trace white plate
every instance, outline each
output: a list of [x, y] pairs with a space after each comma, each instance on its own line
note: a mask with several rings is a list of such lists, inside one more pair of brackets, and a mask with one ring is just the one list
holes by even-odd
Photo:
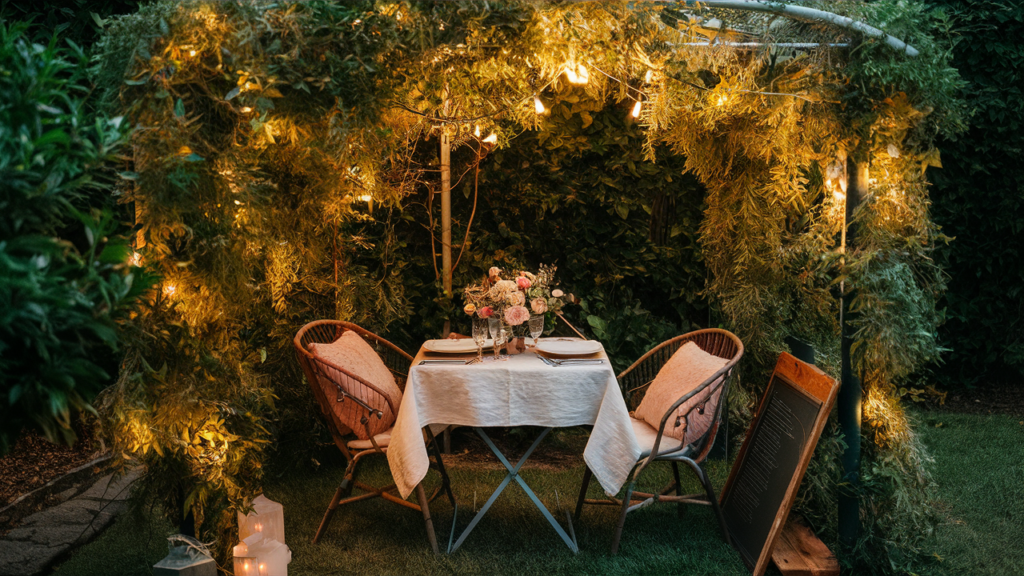
[[537, 348], [539, 351], [551, 356], [581, 356], [594, 354], [602, 351], [603, 347], [600, 342], [592, 340], [556, 340], [546, 339], [539, 341]]
[[[437, 353], [447, 353], [456, 354], [477, 352], [477, 347], [475, 341], [469, 337], [464, 339], [451, 339], [429, 340], [425, 342], [423, 346], [426, 350]], [[489, 339], [485, 341], [483, 348], [485, 349], [493, 347], [493, 340]]]

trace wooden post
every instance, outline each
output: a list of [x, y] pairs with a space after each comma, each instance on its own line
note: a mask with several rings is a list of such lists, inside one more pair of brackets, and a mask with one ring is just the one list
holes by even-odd
[[452, 294], [451, 226], [451, 197], [450, 150], [451, 144], [450, 137], [445, 131], [441, 136], [441, 177], [442, 181], [441, 198], [442, 250], [443, 276], [443, 285], [446, 296], [450, 298]]
[[[452, 299], [452, 274], [451, 241], [451, 166], [450, 158], [451, 146], [451, 139], [446, 126], [442, 125], [441, 130], [441, 160], [440, 164], [441, 176], [441, 214], [442, 236], [442, 278], [444, 294], [447, 299]], [[446, 338], [451, 332], [450, 319], [446, 319], [444, 326], [442, 337]], [[443, 108], [446, 118], [449, 112], [449, 103], [446, 86], [445, 91], [446, 95]]]
[[[853, 330], [850, 326], [852, 315], [849, 308], [853, 296], [852, 291], [846, 291], [844, 282], [840, 309], [842, 382], [838, 398], [838, 416], [841, 429], [847, 446], [842, 457], [844, 487], [839, 488], [839, 534], [841, 543], [847, 550], [851, 549], [859, 537], [860, 529], [858, 488], [861, 452], [862, 389], [860, 381], [852, 364], [851, 353]], [[856, 225], [853, 221], [853, 213], [868, 193], [869, 165], [866, 159], [850, 160], [849, 181], [847, 189], [844, 225], [845, 235], [845, 251], [849, 251], [856, 241]]]

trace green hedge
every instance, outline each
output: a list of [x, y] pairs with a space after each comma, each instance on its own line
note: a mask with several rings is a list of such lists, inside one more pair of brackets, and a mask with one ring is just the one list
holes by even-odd
[[939, 380], [948, 387], [1020, 381], [1024, 374], [1024, 191], [1020, 185], [1024, 178], [1024, 75], [1020, 62], [1024, 61], [1024, 4], [1017, 2], [970, 2], [962, 0], [930, 0], [954, 19], [959, 40], [953, 51], [955, 66], [969, 83], [965, 96], [974, 111], [969, 132], [955, 140], [941, 141], [943, 169], [928, 172], [932, 181], [933, 218], [954, 241], [939, 251], [940, 259], [950, 277], [945, 303], [947, 320], [939, 335], [950, 350], [943, 365], [932, 367]]

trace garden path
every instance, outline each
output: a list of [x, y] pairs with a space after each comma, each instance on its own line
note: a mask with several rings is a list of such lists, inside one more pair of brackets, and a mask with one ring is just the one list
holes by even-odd
[[73, 547], [86, 543], [110, 525], [116, 515], [124, 509], [130, 486], [138, 476], [139, 469], [119, 477], [109, 474], [98, 479], [90, 488], [57, 505], [23, 518], [19, 524], [0, 538], [0, 576], [34, 576], [43, 572], [56, 560]]

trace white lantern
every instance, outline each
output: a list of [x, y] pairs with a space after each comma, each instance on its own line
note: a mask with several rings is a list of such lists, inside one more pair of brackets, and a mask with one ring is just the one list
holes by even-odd
[[291, 560], [291, 552], [285, 544], [283, 506], [261, 495], [253, 500], [253, 511], [246, 515], [238, 514], [239, 532], [242, 542], [234, 547], [234, 567], [236, 576], [287, 576], [287, 567]]
[[288, 566], [291, 560], [291, 552], [285, 544], [276, 540], [265, 538], [259, 533], [254, 533], [233, 548], [235, 576], [287, 576]]
[[240, 539], [244, 541], [251, 535], [259, 533], [265, 538], [285, 543], [283, 511], [283, 506], [279, 503], [272, 501], [261, 494], [253, 500], [253, 511], [246, 515], [238, 513], [239, 533]]

